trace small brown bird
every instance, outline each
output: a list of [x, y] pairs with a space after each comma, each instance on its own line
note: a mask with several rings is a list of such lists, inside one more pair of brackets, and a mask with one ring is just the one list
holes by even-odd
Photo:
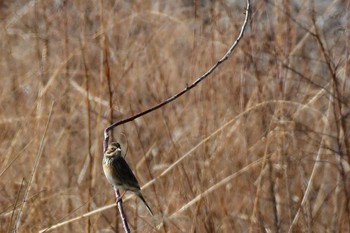
[[138, 182], [135, 176], [127, 163], [123, 157], [120, 144], [116, 142], [112, 142], [108, 147], [104, 154], [103, 161], [103, 167], [104, 173], [107, 179], [114, 187], [124, 191], [124, 194], [126, 191], [130, 191], [136, 194], [143, 202], [147, 208], [149, 212], [153, 215], [153, 213], [151, 209], [145, 200], [143, 196]]

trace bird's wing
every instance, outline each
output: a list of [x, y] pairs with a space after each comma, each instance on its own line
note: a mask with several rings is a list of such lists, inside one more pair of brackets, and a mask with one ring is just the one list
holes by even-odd
[[122, 156], [117, 156], [115, 163], [115, 172], [118, 177], [119, 177], [123, 184], [129, 187], [131, 191], [141, 190], [138, 182], [135, 176], [129, 166], [125, 160]]

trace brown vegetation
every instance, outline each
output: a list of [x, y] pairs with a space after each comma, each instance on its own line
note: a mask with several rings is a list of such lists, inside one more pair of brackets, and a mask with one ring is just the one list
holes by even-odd
[[[350, 119], [349, 99], [350, 95], [350, 4], [346, 1], [252, 1], [251, 21], [244, 37], [230, 58], [210, 77], [188, 93], [169, 105], [114, 130], [114, 139], [119, 140], [127, 151], [126, 159], [143, 187], [143, 194], [155, 214], [152, 218], [137, 197], [125, 195], [124, 206], [132, 232], [350, 232]], [[51, 232], [123, 232], [118, 213], [114, 205], [114, 192], [102, 173], [102, 155], [103, 130], [111, 123], [153, 106], [181, 90], [207, 70], [221, 58], [235, 39], [243, 22], [245, 1], [106, 1], [71, 1], [7, 0], [0, 3], [1, 32], [0, 37], [0, 232], [35, 232], [68, 220], [72, 220]], [[91, 211], [96, 211], [86, 217], [79, 217]]]

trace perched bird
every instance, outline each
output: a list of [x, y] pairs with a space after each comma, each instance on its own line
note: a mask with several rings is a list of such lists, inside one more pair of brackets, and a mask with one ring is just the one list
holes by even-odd
[[143, 202], [147, 208], [149, 212], [153, 215], [153, 213], [151, 209], [145, 200], [141, 192], [140, 186], [135, 176], [127, 163], [123, 157], [120, 144], [116, 142], [111, 142], [113, 143], [109, 144], [103, 158], [103, 167], [104, 173], [106, 177], [110, 184], [112, 184], [116, 188], [125, 192], [121, 195], [123, 196], [126, 191], [130, 191], [136, 194]]

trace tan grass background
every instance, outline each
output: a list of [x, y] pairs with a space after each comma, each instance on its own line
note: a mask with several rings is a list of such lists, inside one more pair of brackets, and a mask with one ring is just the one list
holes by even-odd
[[[230, 58], [206, 80], [192, 91], [166, 107], [115, 129], [113, 135], [127, 150], [126, 158], [142, 185], [156, 179], [143, 189], [144, 196], [157, 216], [151, 218], [141, 203], [133, 197], [126, 200], [124, 206], [133, 232], [288, 232], [350, 232], [349, 214], [350, 180], [347, 175], [350, 158], [349, 60], [350, 22], [349, 1], [325, 0], [316, 1], [300, 0], [279, 1], [252, 1], [251, 17], [246, 34]], [[109, 124], [155, 105], [181, 90], [212, 66], [226, 51], [237, 36], [243, 22], [245, 2], [236, 0], [202, 1], [123, 1], [5, 0], [0, 2], [0, 213], [0, 232], [34, 232], [114, 203], [114, 193], [104, 176], [101, 168], [103, 131]], [[52, 230], [52, 232], [123, 232], [116, 208], [110, 208]]]

